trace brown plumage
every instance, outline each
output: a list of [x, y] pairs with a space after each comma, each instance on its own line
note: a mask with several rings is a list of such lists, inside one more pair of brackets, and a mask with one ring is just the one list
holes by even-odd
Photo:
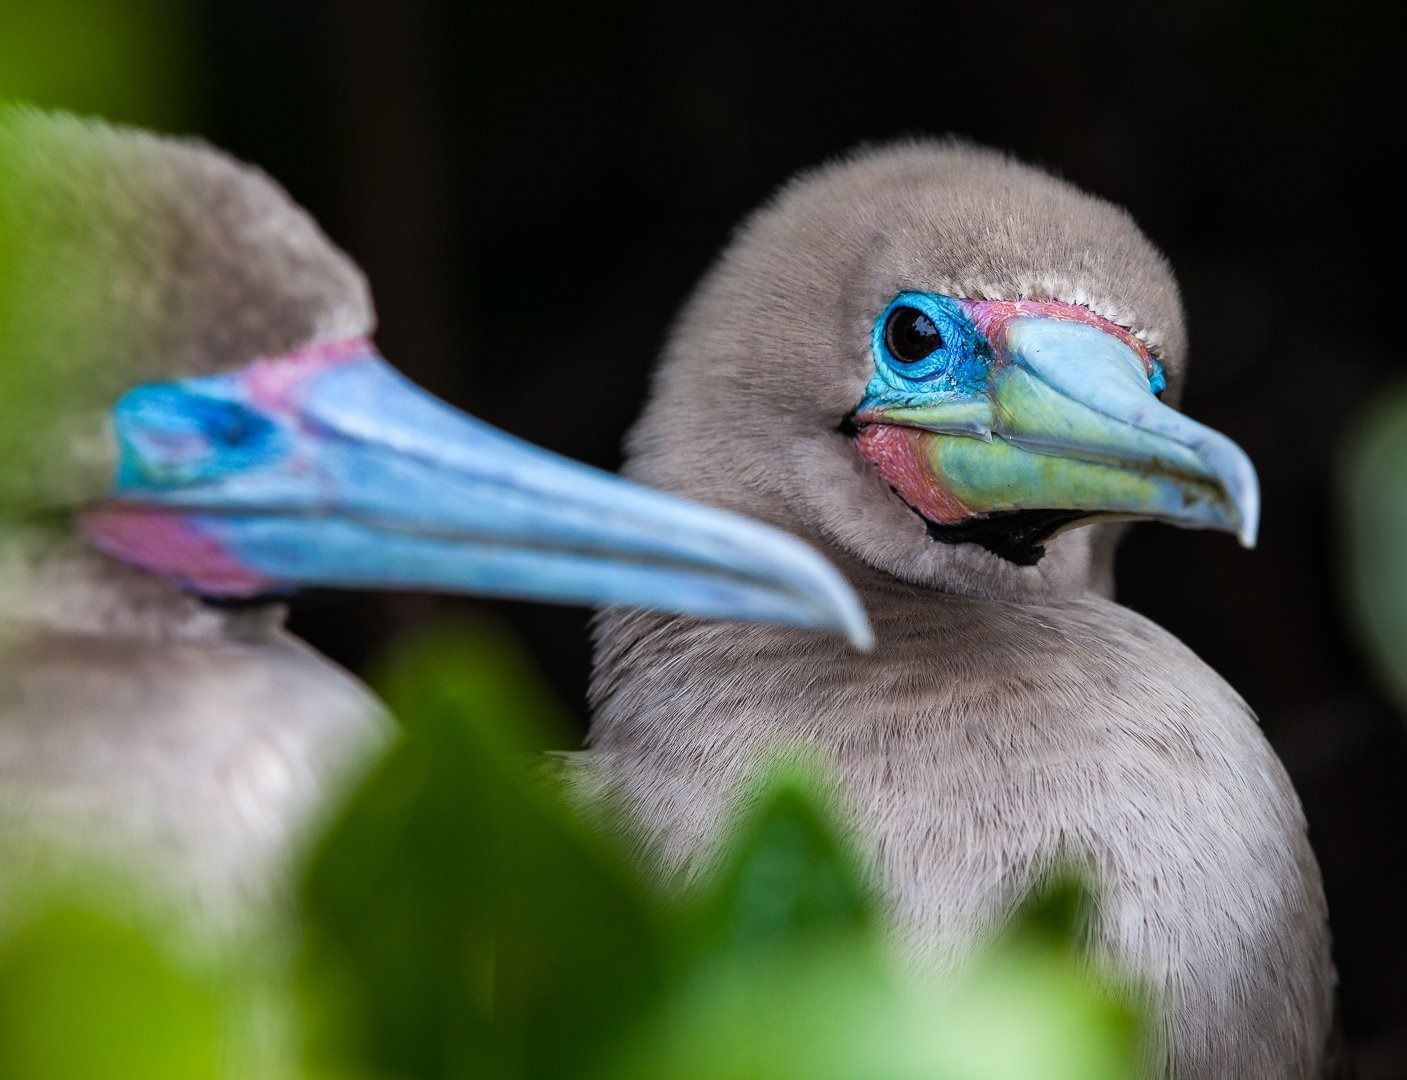
[[867, 152], [799, 178], [750, 219], [687, 306], [670, 341], [648, 405], [629, 441], [629, 474], [652, 484], [758, 516], [814, 542], [845, 571], [867, 606], [879, 643], [871, 656], [809, 634], [610, 610], [598, 622], [593, 729], [575, 779], [619, 796], [664, 866], [685, 878], [710, 861], [718, 830], [750, 768], [780, 743], [820, 758], [834, 776], [906, 950], [923, 972], [947, 970], [1045, 866], [1072, 859], [1087, 867], [1101, 890], [1098, 946], [1143, 976], [1160, 996], [1166, 1021], [1159, 1059], [1168, 1077], [1282, 1080], [1319, 1076], [1330, 1025], [1333, 983], [1324, 900], [1297, 796], [1246, 705], [1226, 683], [1168, 633], [1108, 599], [1118, 525], [1101, 524], [1058, 534], [1036, 566], [1016, 566], [973, 544], [940, 544], [858, 453], [843, 423], [873, 373], [869, 331], [889, 298], [908, 288], [972, 298], [1060, 301], [1082, 305], [1144, 338], [1167, 368], [1174, 401], [1184, 374], [1185, 333], [1177, 288], [1165, 260], [1122, 210], [1002, 155], [955, 142], [914, 142]]

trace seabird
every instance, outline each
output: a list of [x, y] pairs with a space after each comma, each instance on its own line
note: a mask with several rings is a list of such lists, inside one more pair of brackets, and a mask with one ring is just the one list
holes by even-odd
[[629, 445], [627, 476], [715, 506], [746, 511], [811, 542], [841, 568], [864, 601], [878, 640], [873, 653], [785, 628], [712, 624], [669, 614], [610, 609], [598, 621], [591, 736], [568, 774], [585, 790], [610, 794], [669, 877], [686, 881], [708, 868], [757, 764], [782, 750], [817, 760], [851, 815], [903, 950], [921, 973], [950, 971], [1046, 869], [1075, 864], [1095, 882], [1100, 903], [1092, 947], [1134, 971], [1157, 995], [1165, 1025], [1155, 1055], [1162, 1075], [1210, 1080], [1290, 1080], [1321, 1075], [1330, 1034], [1334, 983], [1323, 893], [1301, 808], [1288, 778], [1243, 699], [1175, 637], [1111, 599], [1114, 545], [1129, 518], [1224, 531], [1253, 544], [1259, 513], [1256, 472], [1235, 443], [1175, 410], [1187, 368], [1180, 293], [1167, 262], [1125, 211], [1006, 155], [957, 141], [919, 140], [867, 150], [794, 179], [745, 223], [682, 312]]
[[576, 464], [489, 427], [422, 392], [376, 353], [372, 299], [360, 270], [270, 178], [204, 144], [32, 109], [0, 109], [0, 630], [0, 817], [7, 828], [160, 872], [172, 894], [207, 922], [234, 919], [278, 893], [282, 868], [325, 791], [386, 735], [383, 710], [360, 683], [283, 630], [281, 606], [219, 608], [206, 602], [272, 596], [308, 585], [440, 590], [581, 604], [621, 603], [721, 618], [776, 620], [869, 641], [867, 620], [841, 575], [803, 544], [774, 529]]

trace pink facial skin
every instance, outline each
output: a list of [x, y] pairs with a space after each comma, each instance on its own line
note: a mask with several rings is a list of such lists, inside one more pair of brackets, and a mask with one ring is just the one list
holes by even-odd
[[[96, 547], [119, 560], [142, 567], [207, 596], [247, 597], [269, 592], [275, 583], [242, 563], [218, 538], [202, 532], [189, 515], [173, 509], [142, 504], [139, 498], [124, 502], [120, 491], [113, 499], [80, 513], [75, 521], [79, 534]], [[350, 340], [313, 346], [281, 356], [257, 359], [240, 369], [212, 378], [233, 385], [234, 396], [272, 418], [297, 426], [301, 391], [317, 375], [337, 365], [376, 354], [374, 345], [367, 339]]]
[[862, 426], [855, 438], [857, 448], [872, 464], [882, 479], [927, 520], [942, 524], [956, 524], [977, 516], [978, 512], [967, 506], [946, 489], [939, 474], [931, 468], [925, 446], [925, 433], [917, 429], [894, 424], [876, 423]]
[[296, 408], [298, 391], [309, 379], [323, 371], [358, 358], [376, 354], [375, 346], [367, 339], [358, 338], [312, 346], [278, 357], [256, 359], [237, 374], [247, 388], [249, 403], [272, 414], [285, 413]]
[[120, 506], [86, 511], [78, 517], [77, 525], [80, 536], [108, 555], [152, 572], [209, 596], [249, 597], [270, 591], [273, 582], [240, 564], [213, 538], [205, 536], [179, 514], [159, 510]]

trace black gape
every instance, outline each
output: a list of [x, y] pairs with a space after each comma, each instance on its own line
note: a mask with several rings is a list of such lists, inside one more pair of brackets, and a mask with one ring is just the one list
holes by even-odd
[[1047, 554], [1044, 542], [1062, 528], [1089, 515], [1085, 510], [1029, 509], [993, 513], [955, 525], [940, 525], [919, 514], [924, 521], [928, 535], [935, 540], [951, 544], [974, 543], [1018, 566], [1033, 566]]

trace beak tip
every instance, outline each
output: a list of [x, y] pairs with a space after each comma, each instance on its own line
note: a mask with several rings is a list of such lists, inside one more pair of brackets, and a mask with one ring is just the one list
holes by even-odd
[[1247, 550], [1252, 550], [1257, 546], [1259, 529], [1259, 509], [1257, 505], [1243, 512], [1240, 527], [1237, 533], [1237, 537], [1242, 547]]
[[828, 564], [823, 564], [826, 581], [821, 607], [823, 613], [815, 626], [826, 631], [844, 637], [853, 648], [864, 653], [873, 652], [876, 646], [876, 638], [867, 613], [862, 603], [847, 581]]
[[1233, 533], [1244, 549], [1253, 550], [1257, 544], [1261, 513], [1261, 495], [1258, 475], [1248, 455], [1236, 444], [1224, 436], [1216, 434], [1204, 454], [1209, 476], [1220, 484], [1227, 531]]
[[1240, 519], [1240, 527], [1237, 534], [1242, 547], [1247, 550], [1253, 550], [1257, 545], [1261, 513], [1261, 497], [1258, 476], [1248, 457], [1241, 453], [1245, 463], [1245, 476], [1240, 486], [1240, 496], [1236, 501]]
[[849, 626], [846, 630], [846, 636], [853, 648], [860, 652], [868, 654], [875, 651], [877, 642], [871, 626], [867, 618], [862, 615], [860, 621]]

